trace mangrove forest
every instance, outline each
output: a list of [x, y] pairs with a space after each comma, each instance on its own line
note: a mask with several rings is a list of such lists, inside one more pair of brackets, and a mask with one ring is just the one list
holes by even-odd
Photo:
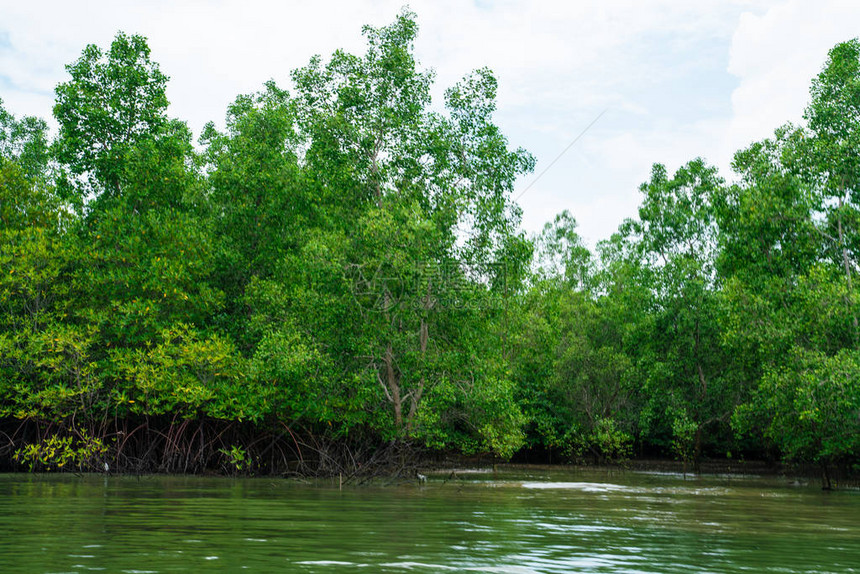
[[18, 117], [0, 104], [0, 470], [288, 474], [356, 476], [377, 471], [410, 472], [414, 461], [444, 455], [603, 463], [639, 457], [671, 458], [695, 465], [706, 459], [789, 461], [828, 469], [860, 469], [860, 40], [833, 46], [812, 84], [802, 126], [788, 124], [736, 154], [730, 179], [698, 157], [673, 172], [657, 163], [642, 186], [638, 217], [623, 221], [615, 234], [591, 247], [578, 235], [575, 214], [563, 211], [536, 236], [522, 230], [514, 185], [535, 168], [534, 156], [510, 143], [494, 121], [498, 83], [491, 69], [475, 69], [444, 91], [444, 102], [430, 99], [435, 75], [415, 60], [416, 17], [405, 10], [387, 27], [365, 27], [366, 51], [312, 58], [284, 87], [271, 81], [229, 105], [222, 129], [211, 122], [196, 139], [184, 121], [168, 116], [167, 79], [142, 36], [118, 33], [110, 46], [88, 45], [55, 91], [54, 130], [40, 117]]

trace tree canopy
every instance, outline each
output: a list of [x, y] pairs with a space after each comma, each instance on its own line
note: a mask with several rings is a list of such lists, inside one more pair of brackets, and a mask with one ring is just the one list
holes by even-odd
[[748, 456], [820, 464], [824, 470], [857, 465], [860, 446], [857, 267], [860, 254], [860, 42], [853, 40], [835, 46], [812, 85], [804, 125], [786, 125], [735, 155], [736, 182], [729, 184], [700, 157], [673, 171], [658, 162], [640, 188], [640, 213], [591, 250], [578, 234], [575, 215], [565, 210], [533, 238], [522, 231], [513, 185], [536, 164], [527, 151], [512, 146], [494, 121], [498, 80], [488, 68], [468, 72], [434, 104], [431, 97], [434, 74], [415, 59], [416, 16], [405, 10], [389, 26], [364, 28], [366, 51], [317, 57], [293, 73], [288, 88], [271, 82], [229, 104], [223, 131], [209, 123], [195, 147], [189, 127], [168, 115], [167, 82], [143, 37], [120, 32], [107, 50], [88, 45], [56, 90], [57, 134], [52, 138], [45, 121], [0, 110], [0, 433], [0, 467], [96, 468], [109, 458], [113, 468], [144, 470], [308, 471], [341, 472], [383, 459], [402, 461], [405, 446], [437, 451], [606, 462], [637, 455], [670, 456], [694, 465], [706, 458]]

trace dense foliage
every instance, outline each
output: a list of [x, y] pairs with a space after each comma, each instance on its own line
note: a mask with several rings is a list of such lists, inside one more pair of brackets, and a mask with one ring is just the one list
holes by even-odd
[[229, 108], [224, 132], [209, 124], [195, 148], [187, 125], [167, 116], [166, 83], [143, 38], [120, 33], [107, 51], [89, 45], [56, 91], [57, 136], [51, 141], [45, 121], [0, 111], [0, 447], [6, 466], [199, 470], [218, 465], [237, 471], [286, 469], [312, 451], [319, 464], [334, 450], [371, 459], [385, 446], [405, 445], [509, 457], [524, 449], [570, 459], [618, 460], [636, 454], [671, 456], [694, 463], [706, 456], [767, 456], [823, 464], [856, 464], [860, 451], [860, 332], [855, 278], [860, 247], [860, 42], [836, 45], [812, 87], [806, 127], [786, 126], [735, 155], [738, 183], [727, 185], [714, 168], [697, 158], [671, 174], [657, 163], [642, 191], [640, 214], [590, 253], [577, 234], [574, 216], [564, 211], [534, 239], [519, 230], [520, 211], [511, 197], [515, 180], [535, 165], [527, 151], [511, 149], [493, 119], [497, 84], [490, 70], [476, 70], [445, 92], [444, 106], [431, 104], [432, 72], [420, 68], [414, 57], [415, 18], [405, 11], [387, 28], [364, 28], [368, 50], [360, 56], [339, 51], [293, 72], [292, 92], [269, 81], [259, 93], [239, 96]]

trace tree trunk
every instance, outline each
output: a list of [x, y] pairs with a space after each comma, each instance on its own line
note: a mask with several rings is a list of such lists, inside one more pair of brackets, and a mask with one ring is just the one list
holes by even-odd
[[700, 472], [700, 467], [702, 448], [702, 428], [700, 424], [696, 430], [695, 437], [695, 441], [693, 459], [693, 467], [695, 472], [698, 473]]
[[386, 373], [386, 377], [391, 399], [394, 407], [395, 423], [399, 430], [402, 426], [403, 422], [402, 411], [402, 403], [400, 386], [394, 363], [392, 345], [389, 343], [386, 347], [384, 359]]
[[829, 465], [825, 462], [822, 462], [822, 490], [828, 491], [832, 490], [832, 483], [829, 469]]

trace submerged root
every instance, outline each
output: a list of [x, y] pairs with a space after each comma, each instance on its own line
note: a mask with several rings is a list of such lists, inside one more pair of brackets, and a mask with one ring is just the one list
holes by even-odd
[[248, 475], [277, 475], [305, 478], [339, 477], [342, 484], [361, 483], [380, 478], [395, 479], [414, 478], [426, 451], [405, 441], [384, 442], [373, 436], [354, 438], [337, 437], [303, 428], [295, 429], [283, 423], [266, 427], [219, 420], [179, 419], [175, 417], [111, 421], [107, 424], [79, 426], [28, 421], [13, 428], [9, 421], [0, 421], [0, 470], [103, 472], [133, 474], [166, 473]]

